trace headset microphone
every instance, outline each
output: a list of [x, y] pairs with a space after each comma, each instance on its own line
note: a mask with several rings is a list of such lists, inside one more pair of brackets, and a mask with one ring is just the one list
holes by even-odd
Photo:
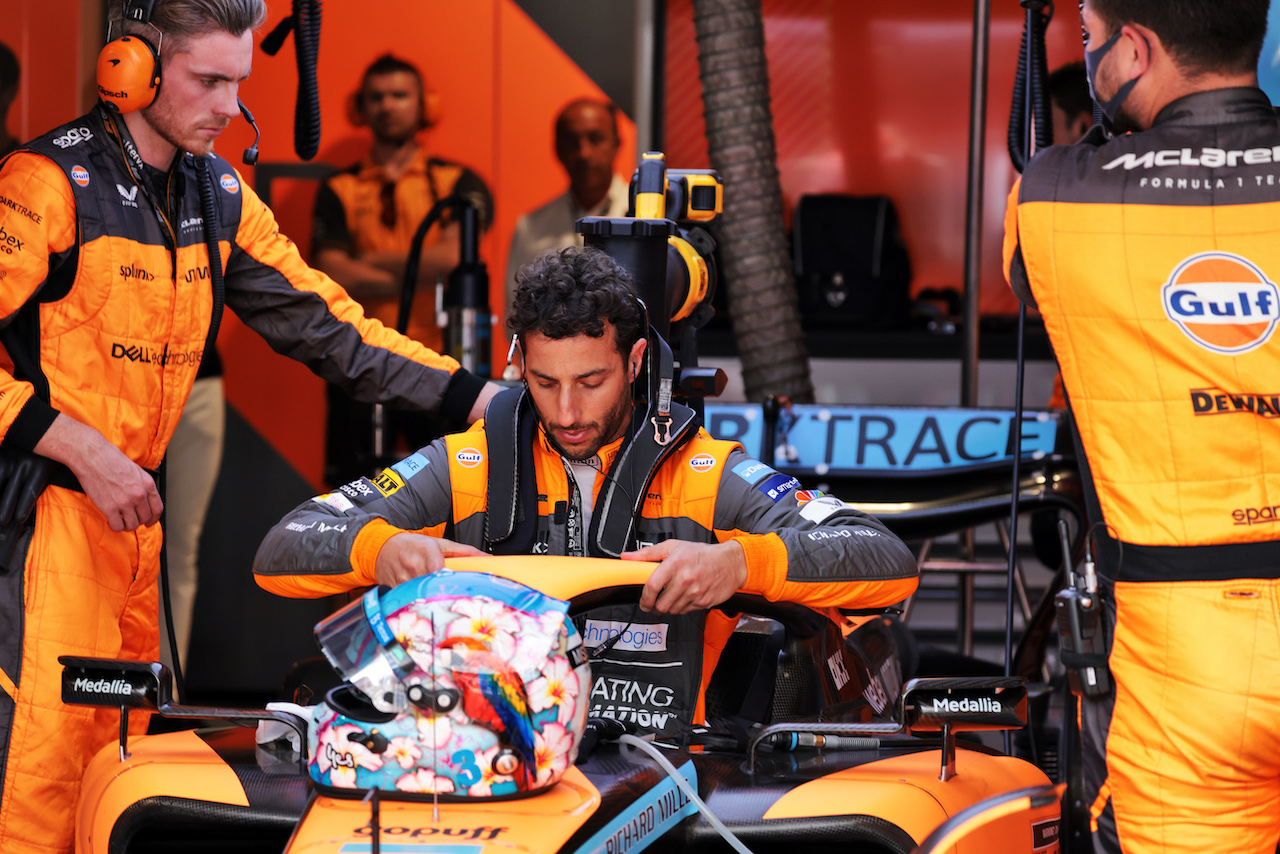
[[242, 115], [255, 132], [255, 139], [252, 145], [246, 149], [243, 155], [243, 162], [247, 165], [251, 166], [256, 165], [259, 156], [258, 149], [258, 144], [260, 140], [260, 131], [256, 123], [252, 114], [241, 100], [237, 99], [238, 106]]

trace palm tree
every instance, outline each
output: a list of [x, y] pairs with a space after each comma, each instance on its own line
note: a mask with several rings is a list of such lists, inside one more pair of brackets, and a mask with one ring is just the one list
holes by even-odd
[[813, 402], [813, 389], [808, 358], [800, 326], [797, 292], [784, 226], [771, 111], [768, 74], [760, 0], [693, 0], [710, 163], [724, 181], [724, 210], [717, 228], [730, 314], [741, 360], [746, 397], [758, 401], [769, 395], [787, 395], [795, 402]]

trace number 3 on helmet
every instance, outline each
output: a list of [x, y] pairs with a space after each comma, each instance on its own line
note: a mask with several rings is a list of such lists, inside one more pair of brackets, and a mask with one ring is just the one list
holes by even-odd
[[[158, 37], [155, 47], [139, 35], [123, 35], [107, 43], [99, 54], [96, 73], [98, 93], [102, 102], [121, 113], [135, 112], [149, 106], [154, 100], [159, 88], [161, 67], [159, 56], [163, 34], [151, 24]], [[124, 0], [123, 19], [149, 26], [155, 0]]]

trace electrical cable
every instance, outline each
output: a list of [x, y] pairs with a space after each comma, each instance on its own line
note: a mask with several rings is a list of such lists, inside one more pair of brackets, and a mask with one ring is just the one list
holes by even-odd
[[[1044, 43], [1044, 30], [1052, 16], [1052, 0], [1021, 0], [1026, 13], [1009, 133], [1009, 152], [1019, 173], [1040, 145], [1052, 144], [1052, 128], [1048, 105], [1046, 53]], [[1021, 464], [1025, 368], [1025, 337], [1026, 305], [1020, 300], [1016, 338], [1016, 369], [1014, 409], [1011, 427], [1012, 447], [1012, 477], [1007, 574], [1004, 676], [1012, 676], [1013, 658], [1013, 620]], [[1004, 753], [1012, 754], [1012, 734], [1007, 730], [1003, 733]], [[1034, 135], [1031, 122], [1034, 113]]]
[[196, 157], [198, 187], [202, 210], [203, 227], [208, 254], [209, 273], [213, 286], [213, 302], [209, 332], [206, 338], [204, 353], [201, 359], [207, 358], [214, 348], [225, 303], [225, 286], [221, 262], [218, 229], [218, 217], [211, 174], [207, 157]]
[[283, 19], [262, 41], [261, 49], [272, 57], [279, 51], [290, 31], [294, 32], [296, 61], [298, 72], [298, 90], [295, 111], [294, 137], [295, 151], [301, 160], [311, 160], [317, 153], [321, 135], [320, 106], [316, 74], [321, 24], [321, 0], [293, 0], [292, 14]]
[[162, 460], [158, 469], [157, 487], [162, 503], [160, 523], [162, 535], [162, 546], [160, 550], [159, 585], [160, 605], [163, 609], [166, 627], [166, 638], [171, 655], [171, 669], [173, 676], [174, 691], [179, 703], [187, 702], [184, 676], [181, 663], [181, 651], [178, 647], [172, 609], [170, 576], [167, 557], [167, 547], [165, 534], [168, 530], [167, 515], [168, 506], [166, 498], [167, 457]]
[[1026, 15], [1014, 85], [1011, 113], [1007, 139], [1008, 151], [1015, 168], [1020, 174], [1031, 156], [1026, 147], [1026, 139], [1031, 133], [1031, 122], [1034, 118], [1034, 151], [1053, 145], [1051, 100], [1047, 82], [1048, 75], [1045, 33], [1054, 11], [1052, 0], [1022, 0]]
[[396, 330], [404, 334], [407, 330], [412, 304], [415, 294], [423, 247], [423, 242], [429, 230], [439, 219], [447, 209], [459, 204], [474, 204], [473, 200], [465, 194], [454, 194], [441, 199], [435, 203], [424, 217], [412, 237], [405, 267], [399, 309], [397, 315]]
[[723, 823], [709, 808], [686, 778], [680, 773], [660, 751], [649, 742], [630, 734], [623, 734], [618, 738], [619, 743], [638, 749], [650, 756], [670, 777], [677, 786], [703, 814], [711, 825], [729, 844], [738, 854], [753, 854], [736, 835], [726, 827]]

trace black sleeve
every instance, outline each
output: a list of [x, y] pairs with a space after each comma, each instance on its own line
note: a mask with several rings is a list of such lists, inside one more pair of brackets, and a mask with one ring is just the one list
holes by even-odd
[[1014, 251], [1008, 274], [1009, 282], [1014, 293], [1028, 308], [1037, 309], [1038, 307], [1030, 285], [1020, 245]]
[[312, 253], [322, 248], [339, 248], [351, 253], [353, 246], [353, 241], [347, 225], [346, 213], [343, 203], [328, 183], [324, 182], [321, 186], [316, 196], [313, 213]]

